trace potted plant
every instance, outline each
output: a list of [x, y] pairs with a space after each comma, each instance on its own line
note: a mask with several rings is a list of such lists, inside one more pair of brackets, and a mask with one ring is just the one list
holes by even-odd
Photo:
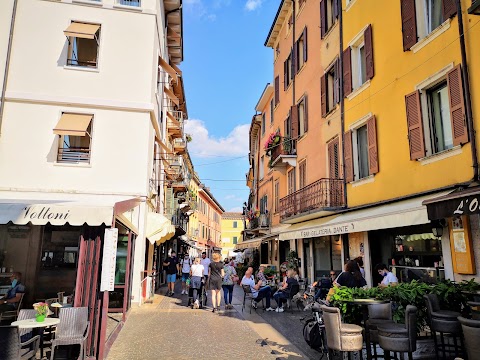
[[264, 149], [266, 153], [267, 156], [271, 156], [271, 153], [273, 149], [274, 148], [280, 144], [281, 138], [280, 130], [278, 127], [277, 130], [269, 135], [267, 140], [264, 145]]
[[40, 302], [33, 305], [33, 306], [36, 312], [36, 316], [35, 314], [36, 320], [38, 322], [43, 322], [47, 316], [48, 315], [49, 307], [47, 303], [43, 302]]

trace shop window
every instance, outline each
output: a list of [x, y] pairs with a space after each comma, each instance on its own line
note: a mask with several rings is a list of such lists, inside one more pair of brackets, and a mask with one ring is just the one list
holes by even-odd
[[70, 26], [64, 32], [68, 40], [68, 45], [67, 66], [77, 66], [97, 68], [98, 64], [98, 59], [100, 35], [100, 25], [76, 22], [72, 22]]
[[239, 237], [235, 236], [233, 238], [233, 243], [234, 245], [238, 243], [238, 238]]
[[237, 228], [238, 226], [238, 225], [237, 221], [233, 221], [233, 228]]

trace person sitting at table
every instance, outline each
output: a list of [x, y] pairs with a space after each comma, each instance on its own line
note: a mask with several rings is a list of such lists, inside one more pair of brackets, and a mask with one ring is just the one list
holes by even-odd
[[353, 260], [349, 260], [345, 265], [344, 270], [338, 277], [334, 282], [334, 285], [339, 286], [345, 286], [350, 288], [354, 288], [358, 287], [358, 288], [366, 286], [366, 281], [363, 277], [360, 271], [357, 263]]
[[394, 286], [398, 285], [398, 279], [395, 274], [394, 274], [388, 270], [387, 266], [384, 264], [377, 264], [375, 268], [378, 272], [379, 274], [383, 276], [383, 278], [382, 282], [378, 284], [379, 287], [384, 288], [390, 286]]
[[265, 275], [264, 272], [265, 267], [264, 266], [260, 266], [257, 275], [257, 280], [261, 280], [263, 285], [267, 284], [267, 280]]
[[295, 270], [291, 269], [287, 269], [287, 276], [286, 280], [281, 287], [277, 290], [273, 296], [278, 305], [275, 311], [278, 312], [282, 312], [284, 311], [283, 307], [283, 303], [288, 299], [291, 292], [293, 286], [299, 284], [295, 276], [296, 274]]
[[328, 278], [324, 276], [316, 282], [315, 281], [312, 285], [316, 290], [316, 292], [314, 296], [314, 301], [315, 301], [319, 298], [320, 298], [324, 299], [333, 285], [336, 278], [336, 274], [334, 270], [331, 270]]
[[0, 302], [0, 313], [8, 311], [12, 311], [16, 310], [19, 302], [20, 302], [22, 294], [26, 293], [25, 292], [25, 286], [21, 282], [21, 278], [22, 274], [19, 272], [13, 272], [10, 278], [11, 282], [11, 287], [8, 291], [6, 295]]
[[253, 275], [253, 268], [249, 266], [245, 274], [243, 278], [242, 277], [241, 285], [247, 285], [250, 287], [253, 299], [252, 303], [252, 307], [257, 308], [257, 303], [264, 298], [266, 299], [266, 307], [267, 305], [266, 311], [275, 311], [271, 306], [270, 302], [271, 294], [271, 290], [270, 286], [263, 284], [260, 279], [256, 284]]

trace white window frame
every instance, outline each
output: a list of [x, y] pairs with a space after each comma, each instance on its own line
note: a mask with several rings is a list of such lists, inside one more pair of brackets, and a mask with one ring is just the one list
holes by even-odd
[[56, 155], [54, 165], [69, 166], [90, 167], [92, 163], [92, 152], [94, 136], [94, 122], [96, 115], [94, 112], [87, 112], [77, 111], [69, 109], [68, 111], [60, 111], [58, 117], [59, 120], [63, 114], [78, 114], [93, 115], [89, 125], [91, 132], [86, 134], [90, 137], [89, 150], [89, 158], [88, 162], [84, 162], [66, 161], [65, 160], [59, 161], [60, 144], [63, 139], [63, 135], [56, 135]]

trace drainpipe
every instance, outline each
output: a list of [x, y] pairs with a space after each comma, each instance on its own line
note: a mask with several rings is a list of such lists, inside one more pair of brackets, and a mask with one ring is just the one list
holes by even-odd
[[473, 181], [477, 181], [479, 179], [479, 175], [477, 149], [471, 102], [471, 98], [469, 76], [467, 61], [466, 49], [463, 22], [463, 17], [461, 5], [461, 0], [456, 0], [460, 46], [462, 63], [461, 65], [463, 80], [463, 85], [467, 121], [469, 136], [471, 144], [473, 175]]
[[298, 60], [295, 53], [294, 54], [295, 44], [295, 37], [296, 21], [295, 16], [296, 18], [295, 0], [292, 0], [293, 11], [292, 16], [292, 64], [293, 65], [293, 61], [295, 58], [295, 66], [293, 66], [292, 65], [290, 71], [292, 72], [292, 106], [295, 106], [296, 101], [295, 94], [295, 75], [293, 71], [292, 70], [297, 68], [296, 64]]
[[343, 182], [343, 199], [345, 207], [347, 207], [347, 186], [345, 172], [345, 152], [344, 148], [345, 118], [344, 88], [343, 60], [343, 17], [342, 0], [335, 0], [338, 4], [339, 38], [339, 73], [340, 77], [339, 80], [340, 104], [341, 126], [341, 132], [342, 144], [341, 148], [342, 160]]
[[17, 6], [17, 0], [14, 0], [13, 5], [12, 14], [9, 37], [7, 51], [5, 65], [4, 76], [1, 95], [0, 106], [0, 137], [1, 135], [1, 131], [3, 119], [3, 115], [5, 103], [5, 96], [7, 84], [9, 69], [11, 52], [13, 40], [14, 27], [15, 23]]

